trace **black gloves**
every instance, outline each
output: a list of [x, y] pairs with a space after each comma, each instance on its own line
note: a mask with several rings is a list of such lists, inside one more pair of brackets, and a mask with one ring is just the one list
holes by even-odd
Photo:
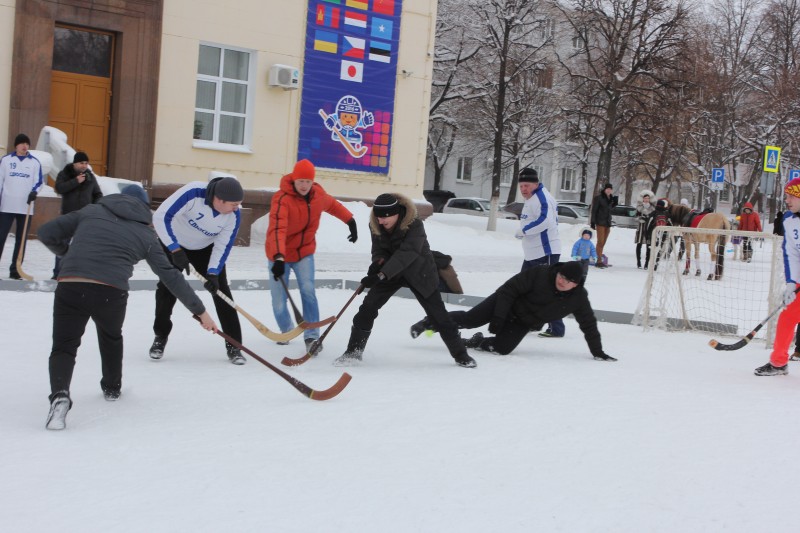
[[190, 266], [190, 262], [188, 257], [183, 249], [180, 248], [173, 252], [172, 253], [172, 262], [175, 267], [182, 271], [186, 271], [187, 274], [190, 273], [189, 266]]
[[35, 201], [38, 195], [39, 194], [35, 191], [31, 191], [28, 196], [27, 199], [27, 204], [29, 204], [34, 201]]
[[211, 294], [216, 295], [216, 294], [220, 287], [219, 283], [219, 279], [217, 275], [213, 274], [208, 274], [204, 286], [204, 288], [210, 292]]
[[371, 288], [375, 286], [381, 279], [378, 274], [369, 274], [363, 278], [362, 277], [361, 284], [367, 288]]
[[277, 280], [283, 276], [285, 271], [285, 264], [283, 259], [276, 259], [273, 264], [271, 271], [273, 274], [275, 280]]
[[357, 226], [354, 218], [347, 223], [350, 230], [350, 234], [347, 239], [352, 243], [356, 242], [358, 237]]
[[494, 316], [491, 320], [488, 327], [489, 332], [495, 335], [499, 334], [503, 327], [505, 323], [505, 319], [501, 317]]
[[595, 230], [596, 228], [596, 224], [593, 223], [590, 225], [591, 229]]
[[379, 273], [380, 271], [383, 263], [379, 260], [372, 263], [368, 269], [367, 274], [368, 276]]

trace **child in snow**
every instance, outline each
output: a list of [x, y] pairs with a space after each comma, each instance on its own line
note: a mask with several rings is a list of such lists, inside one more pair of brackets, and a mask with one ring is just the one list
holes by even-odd
[[583, 280], [585, 283], [588, 273], [588, 267], [595, 264], [597, 260], [597, 255], [595, 247], [591, 240], [592, 236], [591, 230], [585, 229], [582, 233], [581, 238], [574, 243], [572, 250], [572, 259], [581, 263], [583, 271]]

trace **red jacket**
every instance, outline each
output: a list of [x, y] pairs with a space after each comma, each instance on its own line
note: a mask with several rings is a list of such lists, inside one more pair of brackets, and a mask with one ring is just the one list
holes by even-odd
[[318, 229], [322, 212], [327, 212], [347, 224], [353, 217], [352, 213], [333, 197], [326, 193], [322, 186], [315, 182], [305, 198], [296, 192], [293, 183], [294, 179], [292, 174], [287, 174], [281, 179], [280, 191], [274, 194], [272, 198], [265, 246], [267, 258], [272, 262], [277, 254], [283, 255], [285, 262], [296, 262], [305, 257], [315, 253], [316, 245], [315, 236]]
[[[751, 231], [762, 232], [762, 227], [759, 216], [753, 209], [751, 202], [746, 202], [743, 207], [742, 211], [740, 215], [740, 220], [738, 229], [744, 231]], [[744, 209], [750, 209], [751, 213], [746, 213]]]

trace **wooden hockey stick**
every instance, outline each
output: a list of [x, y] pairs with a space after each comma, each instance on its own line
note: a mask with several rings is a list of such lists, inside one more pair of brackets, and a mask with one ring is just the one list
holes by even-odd
[[[305, 330], [299, 326], [287, 332], [283, 333], [274, 332], [270, 330], [251, 315], [245, 311], [226, 295], [218, 289], [215, 294], [241, 314], [264, 336], [276, 342], [287, 342], [301, 334]], [[203, 276], [192, 267], [193, 274], [204, 284], [208, 281]]]
[[[747, 335], [735, 343], [729, 344], [721, 343], [715, 339], [709, 340], [709, 345], [716, 350], [721, 351], [732, 351], [740, 349], [747, 345], [754, 337], [761, 328], [775, 315], [785, 308], [785, 304], [782, 304], [775, 309]], [[796, 295], [800, 289], [800, 288], [794, 290]]]
[[[277, 374], [292, 385], [298, 391], [305, 396], [313, 400], [322, 401], [330, 399], [338, 395], [348, 384], [353, 377], [346, 372], [342, 374], [335, 384], [329, 388], [321, 391], [315, 390], [271, 364], [219, 329], [215, 332], [227, 341], [227, 342], [243, 351]], [[196, 315], [192, 316], [200, 323], [200, 318]]]
[[[33, 277], [23, 271], [22, 266], [27, 238], [27, 230], [33, 204], [33, 202], [28, 204], [27, 212], [22, 233], [22, 243], [16, 261], [16, 269], [21, 278], [28, 281], [33, 281]], [[19, 231], [18, 227], [15, 231]]]
[[315, 355], [316, 355], [318, 348], [329, 332], [352, 302], [364, 289], [364, 285], [360, 284], [353, 294], [346, 303], [341, 310], [336, 316], [334, 320], [323, 333], [311, 346], [306, 354], [298, 358], [292, 358], [286, 357], [280, 362], [285, 366], [298, 366], [306, 362]]
[[331, 323], [335, 321], [335, 317], [330, 317], [321, 321], [313, 322], [310, 323], [305, 321], [304, 318], [292, 298], [287, 285], [282, 275], [279, 279], [286, 293], [291, 306], [293, 310], [294, 317], [297, 324], [305, 330], [310, 329], [316, 329]]

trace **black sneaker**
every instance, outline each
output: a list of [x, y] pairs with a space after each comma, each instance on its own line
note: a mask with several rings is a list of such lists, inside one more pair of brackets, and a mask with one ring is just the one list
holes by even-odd
[[411, 337], [415, 339], [424, 333], [424, 332], [432, 329], [431, 323], [426, 316], [425, 318], [418, 322], [414, 324], [410, 327], [410, 333]]
[[482, 332], [476, 332], [471, 338], [464, 341], [465, 347], [475, 349], [479, 349], [485, 337]]
[[312, 357], [317, 355], [323, 351], [323, 347], [322, 342], [319, 342], [319, 339], [306, 338], [304, 340], [307, 351]]
[[594, 359], [600, 361], [607, 361], [611, 362], [619, 360], [618, 359], [604, 353], [600, 353], [602, 354], [592, 356]]
[[103, 389], [103, 393], [105, 401], [116, 401], [120, 398], [121, 392], [122, 391], [118, 390]]
[[793, 361], [800, 361], [800, 351], [796, 351], [790, 356], [790, 360]]
[[231, 363], [235, 365], [244, 365], [246, 362], [246, 360], [241, 353], [240, 349], [227, 342], [226, 343], [226, 349], [228, 358]]
[[[21, 275], [17, 272], [12, 272], [11, 274], [10, 272], [9, 278], [13, 280], [22, 280], [22, 279]], [[62, 429], [64, 428], [60, 428], [58, 429]]]
[[466, 351], [463, 351], [453, 356], [455, 361], [457, 365], [466, 368], [475, 368], [477, 365], [476, 361], [468, 355]]
[[787, 375], [788, 373], [788, 369], [786, 365], [779, 367], [775, 367], [770, 362], [764, 365], [755, 369], [754, 373], [758, 376], [764, 376]]
[[46, 423], [46, 429], [51, 430], [63, 430], [66, 426], [65, 419], [70, 407], [70, 401], [68, 396], [64, 395], [58, 395], [52, 400]]
[[164, 354], [165, 345], [166, 345], [168, 338], [160, 336], [156, 336], [150, 349], [149, 353], [150, 359], [158, 360], [162, 358]]
[[362, 356], [363, 352], [359, 351], [354, 351], [352, 352], [346, 352], [342, 355], [335, 359], [332, 364], [338, 367], [358, 366], [363, 360]]
[[551, 330], [546, 330], [546, 331], [538, 333], [538, 336], [544, 338], [560, 338], [564, 336], [562, 335], [557, 335], [553, 334]]

